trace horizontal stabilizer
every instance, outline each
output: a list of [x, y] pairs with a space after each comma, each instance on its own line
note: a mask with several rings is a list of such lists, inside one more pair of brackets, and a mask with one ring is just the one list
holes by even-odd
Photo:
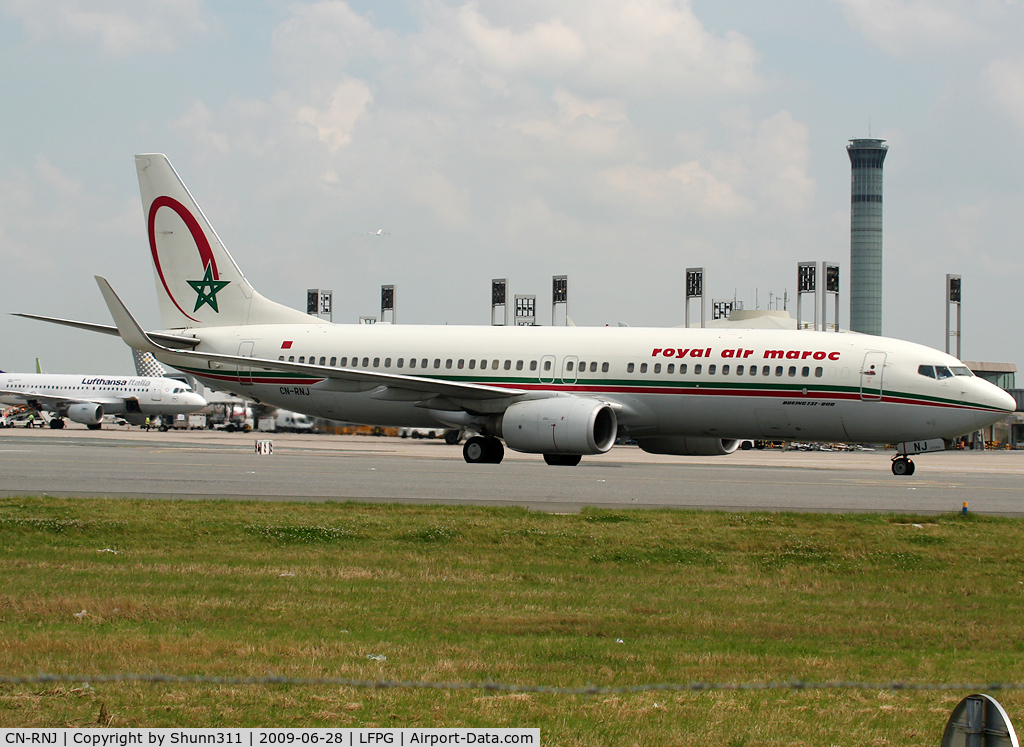
[[[61, 325], [114, 336], [119, 336], [119, 330], [114, 326], [85, 322], [25, 313], [13, 313], [12, 315]], [[196, 337], [163, 333], [148, 333], [152, 338], [161, 344], [170, 348], [179, 348], [183, 347], [194, 348], [200, 343], [200, 339]]]

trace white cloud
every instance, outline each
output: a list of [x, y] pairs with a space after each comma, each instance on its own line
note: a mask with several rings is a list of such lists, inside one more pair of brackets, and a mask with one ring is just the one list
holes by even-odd
[[516, 33], [507, 28], [496, 28], [485, 19], [475, 5], [465, 5], [458, 11], [457, 17], [460, 30], [484, 64], [507, 73], [529, 72], [534, 73], [559, 74], [583, 61], [586, 51], [584, 43], [577, 31], [569, 27], [558, 18], [538, 22], [524, 32]]
[[700, 94], [722, 91], [750, 91], [761, 84], [754, 69], [758, 55], [748, 39], [731, 31], [720, 37], [708, 32], [693, 12], [689, 0], [593, 0], [585, 4], [558, 0], [540, 5], [544, 18], [528, 18], [534, 7], [524, 4], [519, 24], [526, 28], [520, 32], [490, 22], [476, 3], [465, 5], [458, 11], [457, 46], [468, 44], [483, 68], [490, 67], [502, 73], [528, 73], [537, 77], [572, 82], [590, 91], [627, 92], [632, 96], [686, 92]]
[[991, 63], [986, 70], [984, 78], [994, 99], [1010, 116], [1017, 125], [1024, 126], [1024, 60], [998, 60]]
[[837, 0], [843, 7], [845, 16], [852, 25], [860, 30], [867, 38], [890, 54], [900, 55], [922, 48], [940, 48], [981, 39], [985, 34], [982, 24], [984, 14], [979, 12], [988, 4], [955, 0]]
[[82, 39], [97, 43], [104, 52], [116, 56], [130, 55], [150, 51], [167, 52], [176, 49], [182, 36], [206, 33], [210, 27], [202, 0], [52, 0], [48, 3], [31, 0], [0, 0], [0, 11], [21, 21], [35, 40], [66, 39]]
[[690, 214], [717, 219], [781, 211], [786, 214], [806, 211], [811, 205], [815, 191], [815, 182], [808, 174], [810, 154], [808, 125], [793, 119], [789, 112], [783, 111], [755, 123], [743, 111], [726, 111], [721, 119], [725, 129], [718, 135], [725, 140], [716, 148], [708, 147], [704, 138], [692, 133], [681, 133], [677, 140], [698, 156], [670, 166], [621, 165], [602, 172], [604, 182], [619, 192], [605, 193], [608, 200], [626, 199], [639, 210], [664, 215]]
[[311, 106], [304, 106], [297, 111], [296, 117], [299, 122], [312, 125], [316, 128], [319, 140], [327, 145], [332, 154], [350, 142], [356, 121], [366, 110], [373, 97], [367, 84], [363, 81], [347, 76], [334, 87], [329, 104], [321, 110]]
[[352, 61], [364, 58], [381, 59], [393, 52], [395, 37], [392, 32], [376, 28], [370, 20], [352, 10], [349, 5], [341, 0], [291, 5], [292, 16], [274, 29], [272, 36], [272, 49], [286, 68], [306, 77], [318, 70], [329, 76], [335, 75]]

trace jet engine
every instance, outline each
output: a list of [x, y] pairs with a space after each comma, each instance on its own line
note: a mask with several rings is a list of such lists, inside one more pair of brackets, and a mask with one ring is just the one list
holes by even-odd
[[610, 450], [615, 441], [617, 430], [617, 419], [613, 408], [605, 402], [573, 396], [524, 401], [511, 405], [504, 413], [501, 423], [501, 435], [510, 449], [528, 453], [586, 455], [604, 453]]
[[94, 403], [79, 403], [68, 406], [66, 417], [75, 422], [90, 425], [95, 425], [100, 423], [104, 415], [104, 411], [102, 405]]
[[691, 437], [663, 436], [657, 437], [636, 439], [639, 447], [646, 452], [656, 454], [698, 456], [712, 456], [727, 455], [733, 453], [739, 446], [739, 440], [702, 437]]

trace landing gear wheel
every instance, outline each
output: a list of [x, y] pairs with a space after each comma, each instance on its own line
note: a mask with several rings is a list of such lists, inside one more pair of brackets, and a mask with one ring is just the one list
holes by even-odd
[[100, 430], [102, 426], [101, 425], [100, 423], [95, 423], [91, 424], [87, 424], [87, 428], [91, 430]]
[[577, 466], [580, 462], [583, 456], [579, 455], [552, 454], [544, 454], [543, 456], [546, 463], [551, 466]]
[[504, 452], [504, 447], [499, 439], [492, 437], [487, 437], [484, 439], [486, 452], [486, 463], [499, 464], [503, 460]]
[[463, 447], [463, 451], [465, 462], [473, 464], [486, 463], [487, 451], [485, 439], [478, 436], [467, 440]]
[[49, 422], [49, 427], [52, 429], [60, 429], [64, 428], [65, 424], [63, 418], [54, 417]]
[[467, 463], [478, 464], [482, 463], [497, 464], [502, 461], [504, 454], [504, 447], [499, 439], [492, 437], [486, 437], [474, 436], [467, 440], [463, 447], [464, 458]]
[[457, 445], [461, 439], [461, 431], [457, 429], [451, 429], [445, 432], [444, 437], [445, 443], [448, 445]]
[[913, 475], [915, 471], [915, 464], [909, 459], [905, 457], [899, 457], [892, 460], [892, 471], [894, 475], [901, 476], [906, 476]]

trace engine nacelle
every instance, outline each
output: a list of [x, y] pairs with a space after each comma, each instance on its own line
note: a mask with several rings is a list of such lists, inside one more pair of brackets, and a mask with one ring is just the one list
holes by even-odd
[[698, 456], [712, 456], [727, 455], [733, 453], [739, 446], [739, 440], [698, 437], [661, 436], [657, 437], [637, 439], [638, 446], [646, 452], [656, 454]]
[[614, 444], [617, 432], [617, 420], [614, 410], [606, 403], [592, 399], [570, 396], [520, 402], [510, 406], [502, 416], [501, 435], [510, 449], [528, 453], [587, 455], [607, 452]]
[[102, 405], [94, 403], [79, 403], [68, 406], [66, 417], [75, 422], [90, 425], [94, 425], [100, 423], [104, 415], [104, 411]]

